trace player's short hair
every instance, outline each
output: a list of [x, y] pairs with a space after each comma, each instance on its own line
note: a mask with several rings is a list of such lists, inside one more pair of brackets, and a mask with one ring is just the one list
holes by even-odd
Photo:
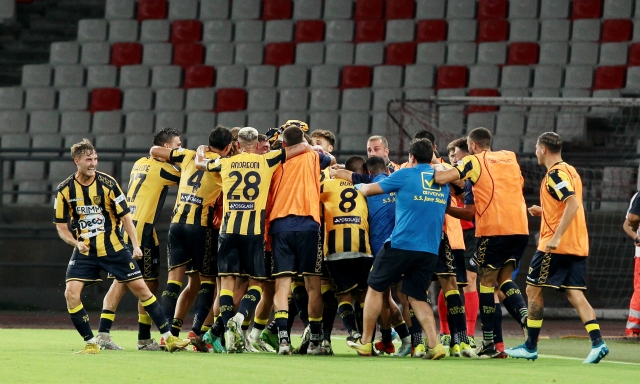
[[258, 142], [264, 142], [268, 140], [266, 135], [264, 134], [259, 134], [258, 137]]
[[491, 132], [487, 129], [483, 127], [479, 127], [472, 130], [468, 135], [468, 139], [475, 143], [482, 148], [491, 148], [492, 138]]
[[305, 139], [304, 131], [300, 128], [295, 126], [290, 126], [284, 130], [283, 135], [283, 139], [284, 143], [288, 146], [292, 146], [303, 142]]
[[157, 146], [161, 146], [170, 143], [174, 137], [178, 137], [182, 134], [177, 130], [169, 127], [165, 127], [154, 134], [153, 141], [153, 145]]
[[334, 134], [330, 131], [326, 130], [319, 129], [315, 130], [311, 133], [311, 138], [317, 137], [325, 139], [331, 145], [335, 147], [336, 138]]
[[416, 162], [420, 164], [427, 163], [427, 164], [431, 162], [434, 154], [433, 145], [430, 140], [426, 139], [413, 139], [410, 143], [409, 152], [416, 160]]
[[365, 174], [366, 172], [366, 161], [363, 157], [359, 156], [350, 156], [345, 163], [345, 169], [349, 171], [361, 174]]
[[366, 161], [366, 166], [368, 171], [373, 175], [379, 174], [380, 173], [384, 173], [386, 170], [386, 166], [385, 162], [383, 158], [379, 156], [370, 156]]
[[210, 146], [219, 150], [224, 150], [232, 141], [232, 134], [230, 130], [222, 126], [218, 126], [212, 130], [209, 136], [209, 146]]
[[367, 142], [376, 141], [381, 141], [385, 146], [385, 148], [388, 148], [388, 142], [386, 138], [382, 136], [378, 135], [374, 135], [369, 138]]
[[413, 138], [416, 139], [420, 139], [425, 138], [431, 141], [433, 145], [434, 143], [435, 145], [435, 137], [433, 133], [431, 131], [427, 130], [420, 130], [415, 134]]
[[245, 127], [241, 129], [240, 129], [237, 136], [238, 137], [238, 141], [242, 143], [248, 143], [257, 142], [259, 133], [258, 132], [255, 128], [249, 127]]
[[313, 145], [313, 142], [311, 136], [307, 135], [309, 134], [304, 133], [304, 138], [306, 142], [310, 145]]
[[452, 142], [448, 144], [447, 149], [449, 153], [454, 152], [456, 147], [465, 152], [469, 152], [468, 150], [468, 146], [466, 138], [462, 137], [452, 141]]
[[81, 142], [73, 144], [71, 147], [71, 155], [73, 159], [78, 158], [84, 155], [93, 155], [96, 151], [94, 147], [91, 142], [87, 138], [83, 138]]
[[561, 138], [557, 133], [553, 132], [545, 132], [538, 137], [538, 143], [546, 148], [552, 153], [560, 153], [562, 149], [563, 142]]

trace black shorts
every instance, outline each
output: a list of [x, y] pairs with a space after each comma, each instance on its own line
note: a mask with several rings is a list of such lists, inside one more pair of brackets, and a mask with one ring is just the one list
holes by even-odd
[[465, 249], [464, 253], [465, 269], [471, 272], [478, 273], [478, 268], [476, 264], [471, 262], [474, 256], [476, 251], [477, 238], [475, 236], [475, 228], [471, 228], [463, 231], [463, 235], [466, 249]]
[[[215, 272], [211, 268], [215, 248], [212, 242], [212, 228], [188, 224], [172, 223], [170, 226], [168, 240], [168, 269], [171, 270], [183, 266], [187, 266], [187, 273], [193, 273], [198, 272], [204, 276], [211, 277], [215, 277]], [[209, 266], [205, 274], [204, 271], [207, 265]]]
[[273, 282], [275, 281], [271, 274], [271, 272], [273, 269], [273, 256], [272, 251], [268, 251], [266, 249], [264, 253], [265, 265], [265, 272], [268, 278], [264, 280], [268, 282]]
[[437, 264], [434, 279], [435, 281], [436, 277], [447, 278], [451, 276], [456, 276], [456, 281], [458, 286], [466, 286], [467, 282], [466, 271], [464, 265], [464, 250], [451, 250], [447, 235], [443, 233], [443, 238], [440, 244]]
[[373, 264], [373, 257], [357, 257], [359, 258], [342, 259], [326, 261], [325, 262], [336, 289], [335, 292], [336, 295], [345, 294], [354, 290], [367, 290], [367, 280]]
[[265, 265], [264, 239], [263, 235], [220, 234], [218, 244], [218, 264], [219, 276], [223, 277], [226, 276], [249, 277], [255, 279], [266, 279], [268, 276]]
[[383, 292], [391, 285], [401, 280], [402, 284], [401, 292], [418, 300], [428, 302], [428, 297], [427, 292], [438, 262], [438, 256], [434, 254], [426, 252], [412, 251], [391, 248], [391, 242], [387, 242], [381, 249], [374, 260], [372, 269], [368, 278], [368, 286], [379, 292]]
[[472, 261], [480, 268], [487, 268], [497, 270], [510, 263], [514, 263], [514, 268], [518, 266], [521, 258], [528, 244], [528, 235], [506, 235], [502, 236], [479, 237], [477, 244], [477, 251]]
[[95, 256], [86, 256], [80, 253], [76, 249], [73, 253], [68, 265], [66, 273], [66, 281], [81, 281], [85, 282], [85, 287], [102, 282], [99, 271], [104, 270], [113, 275], [119, 282], [127, 282], [142, 278], [142, 274], [138, 266], [132, 258], [131, 252], [125, 247], [121, 251], [101, 257]]
[[534, 286], [555, 288], [560, 290], [571, 289], [586, 290], [586, 271], [587, 257], [562, 254], [547, 253], [537, 250], [532, 259], [526, 280], [528, 284]]
[[[142, 258], [135, 261], [142, 273], [142, 276], [145, 281], [157, 281], [159, 276], [160, 262], [160, 255], [159, 246], [157, 243], [157, 236], [154, 228], [150, 234], [145, 234], [144, 231], [140, 244], [141, 250], [143, 254]], [[130, 252], [133, 253], [133, 249], [131, 243], [127, 243], [126, 245]], [[112, 274], [108, 273], [107, 278], [112, 279], [116, 278]]]
[[322, 276], [322, 255], [318, 250], [318, 244], [319, 232], [313, 231], [306, 231], [294, 232], [287, 231], [272, 234], [272, 250], [274, 262], [274, 266], [272, 272], [274, 278], [285, 276]]

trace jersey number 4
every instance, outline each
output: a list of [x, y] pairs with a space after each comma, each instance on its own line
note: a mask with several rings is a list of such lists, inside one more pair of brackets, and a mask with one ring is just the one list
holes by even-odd
[[227, 200], [240, 200], [242, 196], [234, 194], [234, 193], [242, 181], [245, 185], [242, 191], [242, 193], [245, 199], [250, 201], [254, 200], [258, 197], [259, 191], [259, 185], [261, 181], [261, 177], [257, 172], [253, 171], [247, 172], [243, 178], [242, 174], [238, 171], [233, 171], [228, 176], [236, 179], [234, 183], [227, 193]]
[[200, 187], [201, 185], [201, 181], [204, 174], [204, 170], [197, 170], [187, 181], [187, 185], [192, 186], [193, 188], [193, 193], [195, 194]]

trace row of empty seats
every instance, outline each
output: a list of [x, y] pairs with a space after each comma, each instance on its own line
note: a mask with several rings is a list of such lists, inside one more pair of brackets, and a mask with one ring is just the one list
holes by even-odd
[[450, 41], [556, 41], [590, 41], [613, 42], [640, 40], [640, 21], [627, 19], [582, 19], [573, 21], [566, 19], [552, 19], [539, 21], [535, 19], [491, 19], [478, 21], [474, 19], [388, 20], [326, 20], [274, 20], [270, 21], [254, 20], [217, 20], [202, 22], [198, 20], [176, 20], [172, 22], [167, 19], [138, 21], [133, 19], [112, 20], [96, 19], [84, 19], [79, 22], [77, 42], [97, 42], [106, 40], [112, 42], [170, 42], [174, 43], [203, 42], [287, 42], [294, 41], [299, 43], [324, 41], [331, 42], [398, 42], [415, 41], [419, 42]]
[[136, 0], [107, 0], [105, 16], [108, 19], [128, 19], [135, 18], [139, 20], [156, 19], [262, 19], [266, 20], [293, 19], [392, 19], [473, 18], [484, 19], [515, 18], [570, 18], [574, 19], [605, 18], [628, 18], [634, 16], [640, 19], [640, 10], [634, 6], [634, 0], [509, 0], [354, 0], [233, 0], [138, 0], [136, 5]]

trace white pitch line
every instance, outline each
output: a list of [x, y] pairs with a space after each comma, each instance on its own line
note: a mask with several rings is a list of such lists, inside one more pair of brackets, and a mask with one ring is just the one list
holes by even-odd
[[[581, 358], [570, 357], [557, 355], [553, 355], [541, 354], [540, 357], [542, 357], [556, 359], [570, 360], [583, 361], [583, 359]], [[640, 366], [640, 363], [627, 362], [617, 361], [607, 360], [606, 358], [600, 361], [600, 363], [607, 363], [616, 364], [627, 365]]]

